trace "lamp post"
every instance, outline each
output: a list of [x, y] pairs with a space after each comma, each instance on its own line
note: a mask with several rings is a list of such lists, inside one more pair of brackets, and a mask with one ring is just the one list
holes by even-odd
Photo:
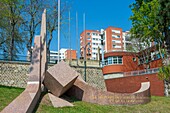
[[86, 45], [87, 47], [86, 42], [86, 32], [85, 28], [86, 30], [85, 25], [85, 12], [83, 16], [83, 20], [84, 26], [83, 24], [84, 30], [84, 79], [86, 82]]
[[84, 49], [84, 79], [86, 82], [86, 49], [89, 44], [90, 46], [90, 42], [89, 42], [83, 47]]

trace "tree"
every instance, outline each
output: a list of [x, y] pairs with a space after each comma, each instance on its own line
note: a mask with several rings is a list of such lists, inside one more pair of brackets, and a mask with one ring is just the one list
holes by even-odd
[[[40, 28], [41, 19], [41, 15], [44, 9], [47, 9], [47, 37], [49, 37], [47, 43], [47, 50], [49, 50], [50, 44], [52, 40], [53, 36], [53, 32], [56, 31], [58, 23], [57, 20], [58, 15], [57, 8], [58, 5], [56, 0], [25, 0], [24, 11], [23, 15], [24, 21], [23, 25], [24, 31], [27, 31], [28, 35], [28, 39], [27, 48], [30, 54], [31, 57], [32, 55], [32, 49], [31, 49], [34, 37], [36, 33], [36, 32], [40, 32], [36, 29]], [[68, 8], [66, 2], [62, 2], [61, 17], [63, 17], [63, 15], [67, 8]], [[63, 20], [63, 18], [60, 19]]]
[[1, 34], [0, 35], [2, 39], [1, 43], [0, 45], [3, 50], [7, 55], [8, 53], [9, 60], [13, 60], [16, 54], [20, 52], [19, 50], [22, 46], [22, 44], [24, 41], [23, 37], [20, 37], [24, 34], [23, 33], [20, 28], [21, 24], [23, 20], [23, 18], [21, 17], [23, 2], [19, 0], [1, 0], [0, 3], [1, 8], [0, 9], [1, 18], [0, 31]]
[[[170, 55], [170, 1], [168, 0], [158, 0], [160, 5], [159, 10], [158, 17], [159, 27], [162, 33], [161, 36], [162, 34], [162, 40], [164, 41], [162, 41], [165, 48], [165, 53], [167, 56], [168, 58]], [[170, 59], [166, 58], [164, 61], [165, 66], [166, 65], [169, 65], [170, 63], [168, 60]]]
[[[50, 0], [50, 2], [48, 1], [46, 1], [47, 13], [47, 27], [48, 37], [47, 44], [48, 58], [50, 58], [50, 45], [53, 38], [53, 34], [55, 30], [56, 31], [58, 27], [58, 2], [55, 0]], [[66, 24], [65, 21], [66, 20], [68, 19], [64, 17], [64, 15], [66, 12], [67, 11], [68, 11], [70, 7], [67, 2], [68, 1], [64, 1], [61, 3], [62, 5], [61, 9], [60, 12], [61, 21], [60, 19], [61, 23], [59, 24]], [[50, 3], [52, 2], [53, 4]]]
[[[133, 14], [130, 18], [132, 21], [132, 27], [130, 31], [131, 37], [132, 42], [134, 39], [134, 44], [133, 42], [132, 46], [136, 46], [137, 51], [140, 51], [140, 60], [145, 64], [145, 68], [147, 69], [146, 67], [149, 67], [149, 61], [151, 56], [151, 52], [150, 48], [151, 46], [151, 42], [156, 41], [159, 43], [162, 41], [158, 39], [161, 37], [161, 32], [158, 28], [157, 20], [157, 16], [159, 5], [157, 0], [136, 0], [136, 3], [134, 3], [130, 6], [132, 10]], [[156, 39], [158, 40], [154, 40]]]
[[[129, 18], [132, 20], [132, 24], [133, 26], [131, 30], [131, 32], [135, 37], [142, 38], [143, 42], [152, 41], [156, 42], [157, 43], [157, 47], [159, 51], [161, 57], [163, 61], [163, 66], [160, 70], [160, 78], [164, 77], [165, 84], [170, 83], [167, 81], [167, 77], [168, 79], [170, 75], [167, 76], [167, 72], [166, 72], [169, 68], [170, 61], [169, 57], [170, 51], [170, 13], [170, 1], [168, 0], [136, 0], [136, 3], [132, 4], [131, 7], [133, 14], [134, 15]], [[165, 87], [165, 94], [168, 95], [168, 89], [169, 88]], [[165, 75], [163, 77], [163, 71]]]
[[44, 9], [42, 9], [46, 7], [45, 6], [43, 3], [46, 1], [42, 0], [26, 0], [24, 1], [24, 5], [23, 9], [24, 7], [23, 13], [22, 15], [24, 19], [23, 26], [22, 26], [24, 31], [26, 31], [28, 36], [27, 48], [30, 54], [30, 58], [32, 55], [32, 49], [31, 49], [33, 41], [35, 35], [38, 30], [37, 29], [39, 26], [41, 22], [41, 16]]

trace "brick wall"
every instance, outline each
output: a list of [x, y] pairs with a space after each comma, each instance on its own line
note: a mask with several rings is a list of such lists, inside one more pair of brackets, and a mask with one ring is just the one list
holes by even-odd
[[133, 76], [118, 78], [113, 79], [109, 79], [105, 80], [107, 91], [121, 93], [132, 93], [138, 90], [140, 87], [141, 82], [143, 82], [150, 81], [151, 85], [150, 89], [151, 93], [151, 95], [158, 96], [164, 96], [164, 83], [163, 81], [158, 79], [157, 74], [152, 74], [148, 75], [134, 76]]
[[102, 68], [103, 74], [107, 74], [114, 73], [125, 72], [137, 70], [138, 67], [137, 60], [135, 61], [133, 61], [133, 58], [136, 58], [137, 59], [133, 53], [127, 52], [109, 52], [111, 53], [106, 53], [104, 57], [106, 58], [110, 56], [123, 56], [123, 64], [117, 64], [109, 65], [105, 66]]

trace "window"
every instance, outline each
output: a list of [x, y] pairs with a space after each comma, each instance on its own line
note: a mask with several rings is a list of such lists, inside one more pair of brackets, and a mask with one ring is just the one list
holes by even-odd
[[118, 58], [118, 64], [122, 64], [122, 57], [120, 55]]
[[93, 50], [97, 50], [97, 48], [93, 48]]
[[87, 33], [88, 36], [90, 36], [90, 33]]
[[87, 37], [87, 40], [91, 40], [90, 36], [88, 39]]
[[117, 64], [117, 57], [112, 57], [113, 59], [113, 64]]
[[108, 64], [112, 64], [112, 57], [108, 57]]
[[93, 34], [91, 35], [98, 36], [98, 34], [96, 33], [91, 33]]
[[117, 35], [118, 38], [120, 38], [120, 35]]
[[118, 64], [123, 64], [122, 56], [112, 56], [114, 57], [109, 57], [105, 59], [105, 65]]
[[112, 38], [116, 38], [113, 34], [112, 37]]
[[112, 46], [114, 49], [116, 45], [114, 44]]

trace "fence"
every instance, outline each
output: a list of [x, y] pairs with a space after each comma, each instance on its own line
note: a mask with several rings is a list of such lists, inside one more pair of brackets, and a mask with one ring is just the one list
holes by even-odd
[[159, 68], [151, 68], [153, 69], [149, 69], [145, 70], [147, 69], [138, 71], [125, 72], [124, 74], [124, 77], [129, 76], [136, 76], [140, 75], [151, 74], [158, 73], [159, 72]]
[[11, 60], [10, 56], [4, 54], [0, 54], [0, 60], [3, 61], [15, 61], [26, 62], [30, 62], [30, 57], [29, 56], [19, 55], [13, 55], [12, 60]]

